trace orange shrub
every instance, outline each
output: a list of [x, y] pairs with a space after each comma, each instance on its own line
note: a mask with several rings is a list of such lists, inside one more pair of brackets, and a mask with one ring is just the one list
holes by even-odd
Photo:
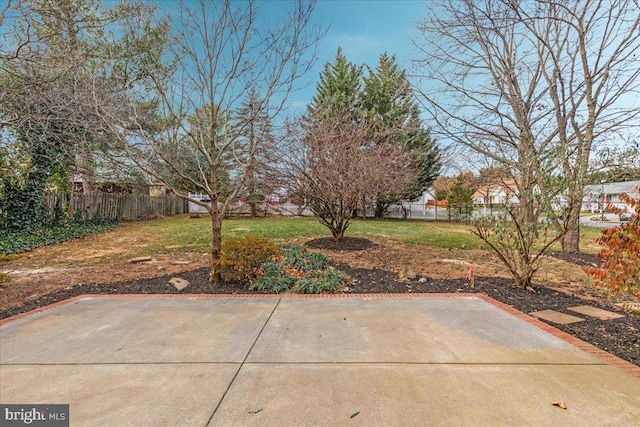
[[222, 244], [222, 252], [218, 267], [225, 281], [249, 281], [254, 278], [259, 274], [261, 265], [275, 257], [279, 256], [281, 249], [268, 239], [250, 236], [246, 236], [238, 239], [225, 240]]
[[[608, 288], [611, 293], [626, 292], [640, 296], [640, 200], [623, 193], [620, 198], [632, 208], [630, 220], [615, 228], [602, 230], [602, 236], [595, 240], [603, 247], [595, 257], [603, 260], [600, 267], [587, 269], [587, 273], [596, 279], [596, 284]], [[624, 212], [609, 202], [607, 208], [619, 215]], [[640, 185], [637, 190], [640, 194]]]

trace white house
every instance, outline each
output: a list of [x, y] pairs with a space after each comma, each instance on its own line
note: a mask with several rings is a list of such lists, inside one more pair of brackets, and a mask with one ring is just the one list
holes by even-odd
[[507, 203], [512, 203], [516, 204], [519, 203], [517, 186], [515, 181], [511, 179], [512, 180], [505, 180], [501, 182], [493, 184], [485, 185], [479, 188], [472, 196], [475, 205], [482, 207], [489, 205], [499, 205]]
[[424, 206], [426, 207], [431, 206], [435, 206], [436, 200], [436, 192], [434, 188], [430, 187], [424, 191], [419, 202]]
[[620, 199], [621, 193], [625, 193], [636, 199], [640, 198], [640, 194], [638, 188], [640, 185], [640, 181], [629, 181], [625, 182], [620, 182], [597, 184], [589, 185], [585, 186], [584, 197], [582, 206], [582, 210], [590, 210], [593, 212], [599, 212], [601, 208], [600, 203], [603, 198], [624, 211], [630, 211], [631, 207]]

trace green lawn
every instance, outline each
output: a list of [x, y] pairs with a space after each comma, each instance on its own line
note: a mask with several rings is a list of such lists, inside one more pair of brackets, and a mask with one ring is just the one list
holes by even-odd
[[471, 234], [470, 227], [466, 225], [457, 223], [425, 221], [421, 220], [380, 220], [368, 219], [354, 221], [348, 230], [347, 235], [389, 239], [405, 243], [425, 245], [442, 248], [463, 249], [471, 249], [480, 248], [482, 242], [475, 235]]
[[[441, 222], [431, 222], [412, 220], [367, 220], [353, 220], [345, 236], [355, 236], [388, 239], [411, 244], [418, 244], [446, 248], [479, 248], [482, 242], [469, 232], [469, 227], [460, 224]], [[206, 251], [211, 241], [210, 223], [208, 217], [190, 219], [185, 216], [174, 216], [166, 219], [142, 222], [134, 228], [143, 227], [148, 235], [159, 237], [146, 250], [151, 252], [190, 251]], [[329, 237], [331, 233], [314, 218], [287, 218], [275, 217], [266, 219], [228, 219], [223, 222], [223, 239], [235, 238], [249, 235], [281, 240], [299, 237]]]
[[[472, 234], [469, 226], [458, 223], [438, 222], [414, 220], [392, 220], [358, 219], [352, 221], [346, 236], [362, 237], [392, 240], [397, 242], [442, 248], [461, 249], [475, 249], [483, 247], [482, 242]], [[207, 215], [197, 219], [192, 219], [185, 216], [176, 216], [163, 219], [125, 224], [127, 234], [145, 246], [139, 250], [144, 254], [192, 252], [207, 252], [211, 241], [210, 221]], [[235, 238], [249, 235], [268, 238], [282, 241], [294, 238], [330, 237], [331, 233], [314, 218], [273, 217], [266, 219], [228, 219], [223, 222], [223, 239]], [[591, 227], [581, 227], [581, 246], [584, 252], [596, 253], [599, 246], [593, 242], [594, 237], [600, 236], [600, 229]], [[559, 251], [559, 244], [553, 247]]]

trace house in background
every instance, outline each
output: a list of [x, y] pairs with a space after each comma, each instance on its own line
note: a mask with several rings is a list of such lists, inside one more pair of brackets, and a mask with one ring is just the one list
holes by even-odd
[[518, 189], [515, 181], [511, 179], [512, 180], [506, 180], [492, 184], [481, 186], [472, 196], [475, 205], [479, 207], [484, 207], [496, 205], [501, 205], [507, 203], [519, 204], [518, 193]]
[[584, 196], [582, 206], [582, 211], [600, 212], [601, 208], [601, 203], [603, 198], [622, 210], [627, 212], [633, 210], [630, 206], [623, 202], [620, 197], [623, 192], [636, 199], [640, 198], [640, 194], [637, 189], [640, 185], [640, 181], [628, 181], [626, 182], [619, 182], [589, 185], [585, 186]]
[[420, 203], [426, 208], [429, 206], [435, 206], [436, 202], [436, 192], [434, 188], [430, 187], [424, 191], [420, 199], [420, 200], [415, 201], [416, 203]]

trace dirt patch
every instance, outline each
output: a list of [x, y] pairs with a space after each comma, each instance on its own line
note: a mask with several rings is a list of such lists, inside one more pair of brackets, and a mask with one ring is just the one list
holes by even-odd
[[[162, 275], [179, 273], [208, 265], [207, 255], [190, 253], [177, 255], [157, 255], [152, 257], [152, 261], [132, 264], [125, 260], [111, 261], [107, 259], [102, 259], [94, 265], [86, 265], [82, 267], [73, 268], [60, 266], [73, 264], [59, 263], [57, 268], [29, 268], [29, 259], [26, 255], [20, 264], [13, 262], [9, 265], [3, 266], [3, 271], [10, 271], [10, 283], [0, 283], [0, 306], [5, 310], [21, 304], [26, 301], [36, 300], [41, 296], [70, 287], [82, 285], [107, 284], [116, 282], [137, 280]], [[175, 262], [189, 262], [189, 264], [172, 264]]]

